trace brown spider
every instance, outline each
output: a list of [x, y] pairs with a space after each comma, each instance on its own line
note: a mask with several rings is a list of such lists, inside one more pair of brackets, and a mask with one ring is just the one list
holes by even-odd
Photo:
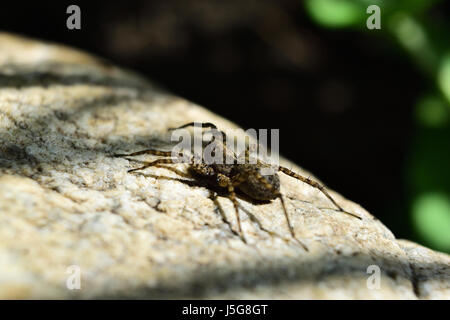
[[[269, 175], [261, 175], [261, 169], [270, 167], [270, 165], [259, 160], [255, 164], [247, 162], [249, 155], [247, 148], [245, 152], [245, 163], [238, 163], [235, 153], [227, 147], [223, 140], [214, 139], [211, 143], [213, 143], [216, 151], [222, 152], [224, 159], [226, 155], [231, 156], [233, 160], [232, 163], [206, 163], [203, 158], [195, 154], [189, 160], [190, 168], [195, 175], [214, 187], [225, 188], [228, 193], [228, 197], [233, 203], [235, 210], [239, 234], [242, 240], [246, 243], [246, 239], [242, 230], [235, 190], [239, 190], [254, 200], [270, 201], [279, 198], [281, 202], [291, 236], [307, 251], [308, 247], [296, 238], [285, 204], [283, 197], [280, 191], [280, 180], [278, 174], [275, 172]], [[132, 172], [154, 166], [158, 166], [162, 164], [174, 164], [179, 162], [180, 158], [186, 156], [181, 150], [178, 154], [178, 157], [174, 159], [172, 151], [164, 151], [150, 149], [128, 154], [115, 154], [114, 157], [134, 156], [148, 154], [167, 157], [150, 162], [145, 162], [144, 166], [127, 171]], [[329, 194], [323, 186], [317, 182], [294, 172], [279, 165], [277, 171], [280, 171], [309, 185], [320, 190], [340, 211], [360, 219], [361, 217], [343, 210]], [[172, 128], [168, 130], [174, 130], [199, 125], [203, 128], [210, 128], [225, 137], [225, 133], [218, 130], [214, 124], [210, 123], [199, 123], [191, 122], [177, 128]]]

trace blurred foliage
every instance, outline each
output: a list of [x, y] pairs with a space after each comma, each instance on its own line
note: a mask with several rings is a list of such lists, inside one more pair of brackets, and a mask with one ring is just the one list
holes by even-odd
[[[438, 250], [450, 252], [450, 84], [450, 49], [449, 26], [445, 19], [436, 19], [430, 12], [442, 1], [436, 0], [398, 0], [394, 1], [380, 0], [306, 0], [305, 7], [311, 18], [325, 28], [348, 28], [365, 33], [369, 36], [381, 36], [392, 43], [410, 58], [412, 64], [423, 72], [424, 78], [428, 79], [429, 85], [424, 91], [422, 98], [417, 101], [414, 107], [414, 118], [415, 132], [410, 147], [410, 153], [405, 164], [405, 179], [408, 187], [409, 211], [408, 216], [416, 234], [416, 240]], [[367, 7], [374, 4], [379, 5], [381, 13], [381, 30], [367, 30], [366, 21], [370, 14], [366, 13]]]

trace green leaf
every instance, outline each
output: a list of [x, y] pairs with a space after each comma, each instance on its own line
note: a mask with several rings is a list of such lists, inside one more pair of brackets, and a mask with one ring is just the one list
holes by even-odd
[[450, 252], [450, 199], [446, 194], [437, 192], [431, 192], [419, 195], [413, 202], [413, 224], [416, 230], [424, 240], [434, 247], [440, 250]]
[[366, 17], [366, 9], [357, 2], [349, 0], [307, 0], [305, 3], [307, 10], [312, 18], [322, 25], [329, 27], [346, 27], [362, 22]]

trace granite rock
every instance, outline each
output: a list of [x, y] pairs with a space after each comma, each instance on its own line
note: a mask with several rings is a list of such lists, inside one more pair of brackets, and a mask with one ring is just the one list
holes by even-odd
[[[362, 221], [338, 212], [320, 192], [296, 180], [281, 174], [281, 186], [296, 234], [309, 248], [308, 253], [290, 238], [281, 205], [278, 200], [262, 204], [239, 198], [241, 220], [248, 244], [236, 234], [236, 218], [231, 201], [222, 194], [215, 198], [212, 191], [189, 177], [165, 168], [150, 168], [140, 173], [127, 173], [138, 163], [111, 156], [115, 153], [138, 151], [149, 147], [167, 150], [171, 147], [167, 129], [192, 121], [212, 122], [225, 130], [236, 128], [234, 124], [193, 103], [165, 91], [135, 73], [118, 68], [100, 59], [73, 49], [2, 33], [0, 37], [0, 298], [11, 299], [58, 298], [151, 298], [328, 299], [450, 299], [450, 257], [404, 240], [398, 240], [382, 223], [360, 206], [335, 192], [330, 193], [346, 210], [362, 216]], [[282, 158], [281, 163], [302, 174], [311, 174]], [[175, 164], [173, 168], [186, 173], [187, 164]], [[141, 160], [157, 159], [155, 156], [140, 156]], [[81, 289], [74, 288], [78, 274]]]

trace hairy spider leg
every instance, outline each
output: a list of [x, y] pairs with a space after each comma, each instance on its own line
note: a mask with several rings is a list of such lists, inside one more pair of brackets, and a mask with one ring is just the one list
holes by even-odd
[[226, 139], [227, 137], [224, 131], [218, 130], [217, 126], [215, 124], [207, 122], [206, 123], [200, 122], [191, 122], [176, 128], [170, 128], [167, 130], [171, 131], [180, 129], [192, 126], [199, 126], [202, 128], [210, 128], [215, 130], [210, 130], [206, 132], [211, 132], [216, 131], [222, 134], [224, 140], [223, 142], [225, 146], [226, 144]]
[[151, 149], [147, 149], [145, 150], [144, 150], [128, 154], [115, 154], [112, 156], [116, 157], [135, 156], [144, 154], [148, 154], [162, 156], [172, 156], [172, 152], [170, 151], [163, 151]]
[[[295, 232], [289, 217], [288, 213], [283, 196], [280, 192], [277, 192], [276, 195], [279, 198], [283, 208], [284, 213], [288, 226], [290, 232], [292, 237], [306, 250], [304, 251], [309, 251], [308, 247], [301, 241], [296, 237]], [[273, 186], [258, 172], [253, 173], [255, 176], [261, 183], [265, 188], [269, 190], [273, 190]]]
[[184, 128], [191, 126], [199, 126], [203, 128], [210, 128], [217, 129], [217, 126], [212, 123], [206, 122], [208, 123], [196, 122], [191, 122], [176, 128], [170, 128], [167, 130], [176, 130]]
[[[171, 157], [171, 158], [168, 158], [158, 159], [154, 161], [150, 162], [145, 162], [144, 160], [144, 166], [137, 168], [129, 170], [127, 172], [131, 172], [144, 169], [153, 166], [157, 166], [161, 164], [175, 164], [179, 162], [179, 158], [172, 158], [172, 151], [164, 151], [149, 149], [146, 150], [144, 150], [128, 154], [116, 154], [113, 156], [118, 157], [135, 156], [144, 154], [148, 154], [162, 156]], [[183, 152], [179, 152], [178, 155], [181, 159], [183, 156]], [[189, 160], [192, 164], [193, 160], [193, 159]]]
[[279, 170], [287, 175], [297, 179], [321, 191], [340, 211], [358, 219], [362, 220], [363, 219], [359, 216], [355, 214], [346, 211], [340, 206], [336, 203], [336, 202], [329, 194], [326, 190], [325, 187], [320, 184], [319, 183], [294, 172], [287, 168], [281, 166], [280, 165]]
[[176, 164], [178, 159], [168, 158], [164, 158], [162, 159], [158, 159], [154, 161], [150, 162], [143, 162], [145, 163], [144, 166], [141, 167], [128, 170], [128, 172], [133, 172], [138, 170], [142, 170], [152, 166], [157, 166], [161, 164]]
[[220, 186], [225, 187], [227, 188], [228, 192], [228, 196], [229, 198], [232, 202], [234, 206], [238, 227], [239, 233], [241, 238], [244, 243], [248, 243], [243, 232], [239, 213], [239, 204], [236, 197], [235, 190], [235, 186], [237, 186], [240, 182], [241, 184], [241, 179], [238, 179], [234, 181], [232, 180], [228, 177], [218, 172], [217, 176], [218, 182]]

